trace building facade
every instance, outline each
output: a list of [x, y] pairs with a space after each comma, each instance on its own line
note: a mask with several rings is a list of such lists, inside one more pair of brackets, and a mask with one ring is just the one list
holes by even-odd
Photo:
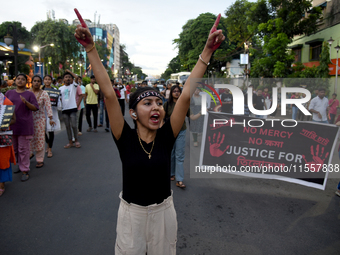
[[[106, 47], [110, 52], [106, 59], [103, 59], [103, 65], [111, 69], [115, 76], [117, 78], [120, 68], [120, 44], [119, 31], [118, 27], [114, 24], [95, 24], [88, 19], [84, 19], [85, 22], [89, 28], [95, 42], [100, 40], [105, 43], [104, 47]], [[89, 63], [85, 63], [86, 71], [88, 72], [92, 71]], [[80, 24], [79, 20], [77, 19], [73, 21], [73, 25], [77, 25]], [[85, 55], [87, 52], [81, 52]]]
[[[336, 72], [336, 66], [335, 66], [337, 55], [337, 51], [333, 48], [339, 44], [340, 38], [340, 0], [331, 0], [327, 1], [323, 0], [313, 0], [313, 7], [322, 7], [323, 18], [319, 20], [318, 32], [308, 36], [306, 35], [296, 36], [293, 41], [288, 47], [295, 53], [295, 62], [301, 62], [308, 67], [319, 66], [320, 64], [319, 60], [322, 49], [323, 42], [328, 41], [331, 37], [334, 41], [330, 48], [330, 57], [333, 64], [329, 64], [329, 74], [334, 77]], [[308, 13], [304, 14], [308, 16]]]

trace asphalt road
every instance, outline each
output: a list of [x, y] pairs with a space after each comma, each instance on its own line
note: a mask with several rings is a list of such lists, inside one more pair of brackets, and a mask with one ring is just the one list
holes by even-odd
[[[185, 175], [186, 190], [181, 190], [172, 183], [178, 220], [178, 232], [177, 255], [207, 254], [222, 255], [226, 254], [279, 255], [291, 254], [332, 255], [340, 255], [340, 198], [334, 194], [338, 179], [329, 179], [325, 191], [319, 190], [281, 181], [245, 178], [211, 179], [190, 179], [189, 168], [189, 133], [187, 132]], [[6, 192], [0, 199], [0, 255], [55, 255], [66, 254], [75, 255], [114, 254], [115, 232], [119, 200], [118, 196], [121, 189], [121, 162], [111, 134], [106, 132], [102, 127], [97, 134], [84, 132], [80, 139], [83, 148], [62, 149], [67, 142], [66, 130], [56, 133], [53, 158], [45, 158], [45, 166], [39, 169], [35, 169], [35, 159], [31, 159], [31, 178], [25, 183], [20, 182], [20, 175], [13, 175], [13, 182], [6, 185]], [[340, 163], [336, 156], [332, 162]], [[85, 120], [83, 130], [88, 129]]]

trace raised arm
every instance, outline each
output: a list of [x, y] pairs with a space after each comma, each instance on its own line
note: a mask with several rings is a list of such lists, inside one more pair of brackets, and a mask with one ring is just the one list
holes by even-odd
[[78, 76], [70, 70], [68, 69], [65, 70], [65, 71], [70, 73], [73, 77], [75, 79], [77, 79]]
[[222, 30], [216, 30], [220, 20], [221, 14], [219, 14], [211, 30], [209, 35], [205, 46], [195, 66], [187, 80], [184, 87], [181, 95], [177, 101], [172, 115], [170, 117], [172, 129], [176, 138], [179, 133], [185, 119], [186, 114], [189, 108], [190, 103], [190, 99], [196, 89], [198, 85], [198, 79], [202, 78], [206, 70], [208, 64], [213, 53], [220, 45], [225, 38], [226, 37], [222, 34]]
[[75, 34], [75, 36], [79, 43], [83, 45], [86, 51], [98, 84], [103, 93], [105, 98], [105, 102], [110, 122], [111, 129], [116, 139], [120, 138], [124, 124], [124, 120], [116, 95], [114, 91], [109, 77], [100, 59], [94, 43], [93, 39], [89, 30], [77, 9], [74, 9], [77, 15], [81, 25], [78, 25]]

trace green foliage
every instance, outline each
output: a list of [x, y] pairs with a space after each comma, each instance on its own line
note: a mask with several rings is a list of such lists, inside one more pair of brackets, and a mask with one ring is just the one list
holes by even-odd
[[253, 25], [257, 18], [255, 20], [252, 14], [254, 7], [257, 4], [253, 2], [249, 2], [246, 0], [237, 0], [234, 4], [229, 7], [225, 12], [226, 18], [225, 20], [227, 25], [227, 30], [226, 32], [228, 37], [231, 42], [234, 42], [242, 47], [244, 42], [250, 39], [254, 35], [253, 31], [249, 30], [248, 27]]
[[167, 68], [164, 73], [161, 74], [161, 78], [166, 80], [170, 78], [170, 76], [172, 73], [176, 73], [184, 70], [183, 69], [182, 67], [181, 69], [181, 65], [180, 61], [179, 56], [174, 57], [169, 63]]
[[[16, 21], [7, 21], [0, 24], [0, 41], [4, 43], [4, 36], [5, 36], [9, 33], [10, 36], [13, 36], [13, 28], [8, 25], [13, 25], [16, 27], [18, 39], [18, 42], [22, 42], [25, 43], [25, 48], [30, 48], [32, 43], [32, 38], [30, 32], [26, 30], [26, 29], [20, 22]], [[30, 58], [27, 56], [18, 56], [18, 69], [19, 73], [22, 73], [29, 74], [29, 70], [30, 70], [29, 66], [24, 63]], [[9, 74], [13, 77], [15, 72], [14, 59], [13, 57], [13, 63], [9, 65]], [[9, 27], [9, 31], [8, 32], [8, 27]]]
[[[295, 35], [305, 34], [309, 34], [317, 30], [316, 20], [320, 18], [321, 12], [321, 8], [313, 8], [308, 17], [302, 18], [305, 13], [311, 9], [311, 1], [305, 0], [298, 0], [292, 1], [286, 0], [282, 1], [274, 0], [269, 0], [267, 7], [267, 13], [269, 13], [269, 20], [258, 25], [257, 30], [259, 34], [263, 39], [263, 50], [260, 59], [256, 59], [252, 64], [251, 75], [254, 77], [287, 77], [293, 72], [291, 67], [294, 60], [294, 55], [290, 52], [287, 51], [287, 46], [292, 40]], [[310, 73], [306, 73], [303, 75], [313, 75], [314, 70], [307, 70], [312, 72]], [[264, 8], [263, 1], [261, 1], [262, 8]]]
[[322, 51], [320, 55], [320, 64], [317, 68], [317, 73], [318, 77], [323, 78], [329, 78], [329, 69], [328, 64], [330, 64], [330, 58], [329, 51], [329, 47], [327, 42], [323, 42]]
[[0, 92], [4, 94], [9, 90], [17, 89], [16, 88], [16, 86], [9, 86], [5, 88], [1, 88], [0, 91]]
[[97, 51], [100, 58], [100, 59], [104, 60], [104, 66], [106, 63], [107, 58], [110, 54], [110, 51], [109, 50], [106, 46], [106, 43], [102, 40], [96, 40], [95, 46]]
[[[18, 38], [19, 43], [21, 41], [25, 43], [25, 47], [28, 48], [30, 47], [32, 42], [32, 38], [30, 32], [24, 27], [23, 27], [21, 23], [17, 21], [7, 21], [0, 24], [0, 41], [3, 42], [4, 42], [4, 35], [5, 37], [8, 33], [8, 25], [15, 25], [17, 30]], [[13, 29], [11, 28], [9, 28], [9, 35], [13, 36]]]
[[137, 73], [137, 79], [141, 79], [142, 75], [144, 78], [148, 76], [144, 73], [143, 72], [141, 68], [137, 67], [133, 67], [131, 70], [132, 73], [133, 71], [133, 75], [136, 75]]
[[[195, 19], [188, 20], [186, 24], [182, 27], [182, 31], [179, 35], [179, 38], [172, 40], [178, 49], [178, 55], [176, 58], [172, 59], [168, 66], [168, 69], [162, 74], [162, 78], [167, 78], [171, 72], [172, 73], [183, 71], [188, 71], [192, 70], [196, 63], [204, 47], [210, 30], [214, 23], [216, 19], [216, 15], [209, 13], [201, 14]], [[220, 71], [220, 68], [226, 64], [227, 60], [225, 57], [231, 50], [228, 44], [228, 39], [226, 39], [226, 42], [222, 43], [219, 49], [215, 53], [215, 55], [211, 58], [209, 67], [208, 67], [207, 71], [212, 70]], [[225, 26], [226, 22], [225, 18], [221, 17], [220, 23], [217, 29], [221, 29], [225, 31]], [[171, 65], [175, 63], [178, 64], [176, 68]]]
[[42, 58], [44, 56], [51, 58], [51, 68], [54, 73], [59, 73], [59, 63], [65, 66], [67, 59], [78, 59], [80, 49], [80, 45], [74, 37], [75, 26], [69, 26], [62, 22], [58, 22], [50, 20], [45, 20], [47, 21], [38, 22], [32, 27], [31, 32], [32, 36], [34, 39], [34, 45], [38, 45], [42, 46], [47, 45], [53, 43], [55, 47], [47, 47], [43, 49], [40, 49]]
[[82, 80], [83, 85], [85, 86], [91, 82], [91, 81], [90, 77], [83, 77]]
[[134, 64], [130, 62], [128, 55], [124, 54], [125, 48], [127, 47], [123, 44], [120, 45], [121, 49], [121, 53], [120, 55], [121, 59], [122, 67], [126, 70], [127, 67], [133, 75], [136, 75], [137, 73], [137, 79], [142, 79], [142, 77], [146, 78], [148, 76], [144, 73], [143, 73], [142, 69], [139, 67], [134, 66]]

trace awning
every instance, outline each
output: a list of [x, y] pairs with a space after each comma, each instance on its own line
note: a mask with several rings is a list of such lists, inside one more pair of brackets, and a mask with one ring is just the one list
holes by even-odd
[[320, 9], [325, 9], [327, 6], [327, 1], [326, 1], [324, 2], [323, 2], [317, 5], [310, 8], [307, 12], [307, 13], [311, 13], [313, 9], [313, 8], [320, 7], [322, 8]]
[[324, 2], [314, 7], [320, 7], [324, 8], [327, 7], [327, 1]]
[[316, 39], [315, 39], [305, 42], [306, 46], [307, 45], [319, 44], [323, 42], [325, 40], [322, 38], [318, 38]]
[[[13, 45], [7, 46], [5, 43], [1, 42], [0, 43], [0, 58], [3, 58], [1, 59], [8, 57], [14, 57], [14, 54]], [[32, 54], [32, 50], [28, 49], [24, 48], [26, 49], [20, 50], [18, 47], [18, 56], [31, 56]]]
[[303, 44], [295, 44], [297, 45], [292, 45], [287, 48], [291, 49], [298, 49], [303, 47]]

